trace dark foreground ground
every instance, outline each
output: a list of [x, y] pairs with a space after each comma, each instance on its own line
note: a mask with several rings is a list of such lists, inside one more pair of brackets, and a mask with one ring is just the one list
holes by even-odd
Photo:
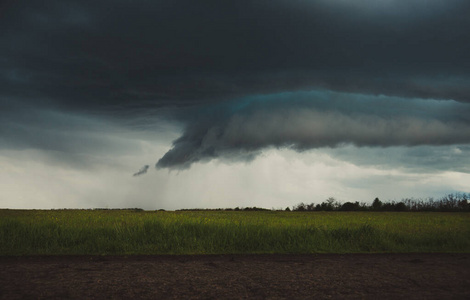
[[321, 254], [317, 255], [232, 255], [210, 256], [45, 256], [23, 257], [0, 257], [0, 299], [190, 299], [284, 299], [435, 299], [470, 299], [470, 254]]

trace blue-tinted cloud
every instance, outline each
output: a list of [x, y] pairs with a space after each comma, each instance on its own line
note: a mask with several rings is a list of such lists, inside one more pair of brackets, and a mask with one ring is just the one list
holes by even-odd
[[322, 147], [335, 147], [348, 144], [376, 147], [464, 144], [470, 143], [470, 105], [456, 102], [380, 96], [372, 96], [324, 91], [313, 91], [309, 92], [286, 93], [243, 98], [235, 100], [231, 103], [199, 110], [187, 118], [186, 130], [182, 136], [174, 142], [173, 148], [159, 160], [156, 167], [187, 168], [193, 163], [220, 157], [246, 156], [250, 158], [264, 148], [273, 147], [283, 147], [295, 149], [299, 151]]
[[455, 172], [470, 173], [470, 147], [467, 145], [444, 145], [440, 146], [390, 147], [386, 148], [368, 147], [357, 148], [352, 146], [340, 147], [333, 149], [329, 149], [328, 154], [335, 158], [361, 166], [368, 166], [386, 169], [399, 169], [408, 172], [425, 173], [432, 174], [438, 172], [451, 171]]

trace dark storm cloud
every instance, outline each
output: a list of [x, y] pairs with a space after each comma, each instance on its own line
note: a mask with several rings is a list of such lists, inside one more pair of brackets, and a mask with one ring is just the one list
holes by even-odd
[[[61, 128], [48, 129], [48, 109], [69, 114], [105, 113], [130, 119], [155, 111], [160, 115], [174, 109], [167, 117], [181, 121], [187, 129], [158, 164], [163, 167], [186, 167], [193, 162], [214, 157], [252, 157], [262, 148], [271, 146], [303, 149], [347, 143], [375, 146], [468, 143], [468, 118], [455, 111], [437, 112], [445, 105], [431, 99], [444, 99], [453, 105], [470, 103], [470, 2], [465, 0], [351, 1], [340, 0], [204, 1], [175, 0], [147, 1], [2, 1], [0, 16], [0, 117], [0, 140], [13, 147], [65, 148], [78, 142], [72, 137], [70, 143], [44, 142], [62, 140]], [[377, 97], [349, 102], [348, 97], [339, 96], [338, 102], [300, 101], [253, 101], [244, 109], [233, 107], [254, 95], [301, 91], [325, 90], [363, 95], [383, 95], [409, 98], [383, 109], [373, 110]], [[28, 110], [34, 112], [32, 119], [24, 118], [20, 128], [11, 126], [18, 123], [14, 116], [27, 114]], [[419, 109], [431, 112], [424, 117], [421, 112], [410, 113], [400, 107], [411, 108], [418, 102]], [[36, 130], [51, 135], [44, 139], [38, 138]], [[11, 103], [28, 109], [11, 111]], [[414, 101], [413, 97], [429, 100], [428, 104]], [[57, 122], [67, 129], [67, 122]]]
[[356, 8], [345, 5], [346, 1], [180, 1], [27, 1], [8, 1], [3, 6], [1, 39], [3, 45], [0, 51], [1, 77], [0, 86], [4, 95], [29, 97], [33, 102], [40, 98], [59, 105], [91, 109], [101, 105], [178, 105], [210, 100], [219, 100], [243, 95], [320, 87], [334, 90], [401, 95], [468, 101], [470, 81], [469, 73], [470, 32], [469, 1], [450, 0], [444, 5], [438, 1], [413, 0], [380, 8], [368, 1], [359, 1]]
[[218, 107], [211, 106], [193, 115], [189, 120], [184, 134], [174, 142], [173, 148], [159, 160], [156, 167], [189, 168], [192, 163], [220, 157], [236, 157], [241, 158], [246, 154], [249, 158], [265, 147], [287, 147], [300, 151], [321, 147], [334, 147], [347, 144], [378, 147], [463, 144], [470, 143], [470, 105], [453, 101], [442, 101], [366, 95], [321, 91], [286, 93], [243, 98]]

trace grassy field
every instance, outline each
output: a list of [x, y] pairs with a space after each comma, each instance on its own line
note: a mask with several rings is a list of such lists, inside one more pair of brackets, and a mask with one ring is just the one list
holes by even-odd
[[465, 213], [322, 212], [236, 211], [178, 211], [174, 212], [158, 211], [104, 210], [0, 210], [0, 255], [77, 254], [215, 254], [242, 253], [322, 253], [395, 252], [470, 252], [470, 213]]

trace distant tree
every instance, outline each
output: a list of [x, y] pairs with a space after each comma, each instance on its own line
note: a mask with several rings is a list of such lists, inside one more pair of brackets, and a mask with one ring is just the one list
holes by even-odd
[[294, 207], [294, 211], [306, 211], [306, 204], [302, 202], [300, 203], [296, 206]]
[[358, 205], [360, 205], [360, 209], [361, 211], [365, 211], [369, 210], [369, 206], [366, 202], [362, 202]]
[[292, 210], [288, 207], [286, 207], [285, 211], [290, 211]]
[[333, 197], [328, 197], [330, 198], [326, 199], [326, 202], [328, 205], [333, 207], [334, 203], [335, 205], [336, 199]]
[[339, 207], [339, 204], [334, 197], [330, 197], [323, 202], [322, 203], [315, 206], [315, 210], [322, 211], [332, 211]]
[[330, 211], [335, 209], [336, 207], [336, 199], [333, 197], [328, 197], [330, 198], [326, 199], [325, 204], [326, 202], [326, 210]]
[[378, 196], [377, 198], [375, 198], [372, 204], [372, 210], [376, 211], [381, 210], [381, 209], [383, 205], [383, 203], [379, 200]]

